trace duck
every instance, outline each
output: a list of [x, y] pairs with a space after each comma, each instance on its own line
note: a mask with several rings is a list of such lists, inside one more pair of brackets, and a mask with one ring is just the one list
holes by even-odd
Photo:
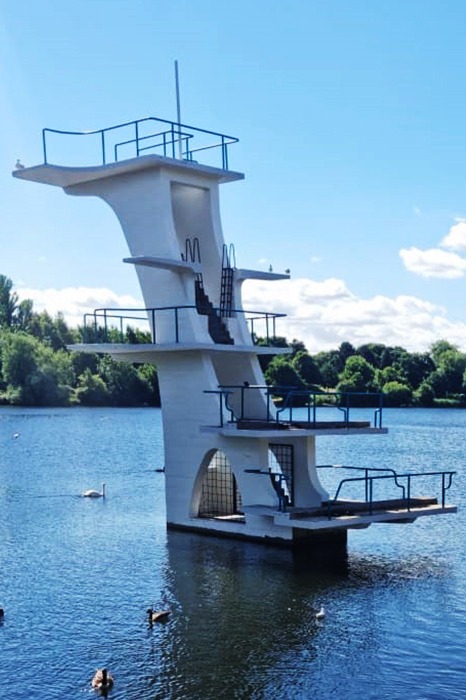
[[316, 614], [316, 620], [323, 620], [325, 617], [325, 611], [323, 605], [318, 612]]
[[90, 489], [86, 491], [82, 494], [82, 497], [97, 498], [101, 497], [105, 499], [105, 483], [102, 483], [102, 491], [100, 492], [96, 490]]
[[159, 622], [167, 620], [171, 613], [169, 610], [164, 610], [154, 611], [151, 607], [147, 611], [149, 618], [149, 623], [151, 624], [155, 622]]
[[113, 678], [108, 672], [106, 668], [97, 669], [95, 674], [92, 680], [92, 687], [98, 690], [104, 691], [108, 690], [113, 686], [114, 682]]
[[14, 439], [18, 439], [19, 437], [19, 433], [14, 433], [13, 438]]
[[3, 620], [4, 616], [4, 609], [2, 608], [0, 608], [0, 623]]

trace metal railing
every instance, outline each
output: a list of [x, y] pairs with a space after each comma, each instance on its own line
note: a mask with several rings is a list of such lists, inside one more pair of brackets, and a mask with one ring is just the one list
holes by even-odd
[[[367, 508], [368, 515], [372, 515], [374, 506], [373, 485], [374, 481], [388, 480], [392, 479], [397, 487], [401, 489], [403, 495], [401, 500], [405, 505], [406, 510], [410, 513], [412, 506], [412, 501], [416, 499], [412, 496], [411, 487], [411, 479], [421, 477], [441, 476], [441, 498], [442, 508], [445, 508], [445, 497], [446, 491], [452, 486], [452, 479], [456, 471], [438, 471], [428, 472], [399, 474], [395, 470], [391, 469], [355, 467], [343, 467], [349, 469], [364, 470], [366, 474], [362, 477], [354, 477], [342, 479], [337, 487], [334, 498], [328, 501], [327, 505], [328, 519], [332, 519], [332, 506], [342, 506], [338, 502], [338, 498], [344, 485], [357, 482], [363, 482], [365, 487], [365, 499], [364, 503]], [[379, 474], [372, 476], [368, 474], [372, 471], [389, 471], [392, 473], [383, 475]], [[358, 508], [358, 512], [364, 512], [367, 510]], [[406, 480], [405, 484], [401, 483], [401, 480]]]
[[[123, 123], [102, 129], [77, 132], [46, 128], [42, 129], [42, 137], [44, 164], [48, 164], [48, 153], [47, 134], [56, 134], [64, 136], [97, 136], [100, 144], [101, 160], [103, 165], [108, 164], [108, 153], [113, 144], [114, 163], [118, 161], [119, 153], [118, 149], [124, 146], [128, 147], [134, 145], [134, 153], [137, 158], [142, 152], [157, 149], [166, 157], [176, 158], [178, 154], [181, 159], [193, 162], [193, 154], [218, 149], [221, 153], [221, 168], [228, 171], [228, 146], [239, 141], [238, 138], [163, 119], [151, 117]], [[109, 133], [125, 129], [133, 130], [133, 138], [110, 143]], [[159, 125], [167, 125], [166, 129], [147, 134], [140, 133], [144, 125], [153, 123]], [[191, 147], [191, 140], [197, 139], [195, 143], [199, 144], [205, 137], [215, 137], [215, 142], [195, 147]], [[150, 139], [159, 139], [156, 143], [149, 145], [145, 143]]]
[[[178, 343], [183, 342], [183, 325], [179, 314], [184, 310], [193, 310], [198, 314], [197, 305], [181, 305], [177, 306], [125, 309], [113, 308], [97, 309], [92, 313], [84, 314], [83, 325], [83, 339], [85, 343], [104, 343], [113, 342], [108, 339], [115, 321], [119, 327], [119, 339], [121, 343], [125, 343], [124, 321], [145, 321], [150, 324], [152, 344], [157, 344], [157, 332], [156, 315], [160, 313], [173, 313], [174, 335], [173, 342]], [[262, 319], [266, 326], [266, 336], [267, 346], [273, 346], [276, 335], [276, 319], [287, 315], [275, 313], [238, 309], [231, 309], [232, 312], [245, 315], [247, 321]], [[116, 313], [120, 311], [135, 314], [146, 313], [145, 317]], [[219, 316], [220, 308], [212, 307], [211, 311]], [[270, 324], [273, 328], [270, 333]]]
[[272, 481], [278, 498], [278, 510], [285, 513], [287, 509], [288, 499], [284, 489], [284, 485], [288, 485], [292, 478], [291, 475], [286, 475], [279, 472], [273, 472], [271, 469], [263, 470], [259, 468], [247, 468], [243, 471], [246, 473], [269, 476]]
[[[299, 408], [307, 410], [307, 420], [297, 419], [301, 423], [307, 423], [306, 427], [314, 428], [323, 421], [318, 420], [317, 412], [319, 408], [334, 408], [344, 413], [342, 424], [347, 428], [351, 427], [350, 414], [350, 408], [360, 408], [360, 406], [350, 406], [352, 397], [375, 397], [378, 406], [374, 412], [373, 428], [382, 428], [383, 394], [371, 392], [331, 392], [317, 391], [310, 389], [297, 390], [293, 387], [281, 386], [251, 385], [246, 382], [241, 385], [220, 385], [218, 391], [208, 393], [216, 393], [220, 400], [221, 423], [219, 427], [223, 427], [225, 420], [222, 413], [224, 407], [230, 414], [229, 423], [237, 423], [243, 421], [281, 425], [286, 422], [282, 415], [287, 408], [289, 412], [287, 424], [293, 423], [293, 410], [299, 407], [293, 405], [293, 399], [298, 396], [306, 400]], [[265, 398], [265, 416], [259, 417], [255, 411], [253, 416], [247, 414], [247, 392], [261, 391]], [[283, 397], [283, 406], [276, 409], [274, 417], [271, 410], [274, 397]], [[231, 399], [235, 392], [239, 392], [239, 405], [235, 410], [231, 405]], [[324, 397], [329, 397], [344, 404], [335, 403], [330, 405], [321, 403]]]

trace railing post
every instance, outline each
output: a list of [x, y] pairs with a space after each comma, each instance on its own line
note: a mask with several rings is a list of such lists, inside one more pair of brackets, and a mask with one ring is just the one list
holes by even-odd
[[367, 504], [368, 496], [368, 473], [369, 473], [368, 469], [365, 469], [365, 500]]
[[163, 149], [164, 157], [166, 157], [166, 132], [164, 132], [163, 135]]
[[370, 477], [369, 482], [369, 497], [370, 495], [369, 504], [369, 514], [372, 515], [373, 511], [373, 479], [374, 478]]
[[276, 318], [277, 317], [273, 316], [273, 342], [275, 345], [276, 335]]
[[408, 481], [407, 488], [407, 507], [408, 513], [410, 510], [410, 506], [411, 506], [410, 502], [411, 498], [411, 477], [412, 476], [408, 475], [407, 480]]
[[105, 144], [105, 134], [104, 130], [101, 130], [101, 137], [102, 149], [102, 153], [103, 165], [107, 164], [106, 163]]
[[349, 394], [347, 394], [346, 397], [346, 428], [348, 428], [349, 422]]
[[43, 151], [44, 157], [44, 164], [47, 164], [47, 160], [46, 143], [45, 129], [43, 129], [42, 132]]
[[219, 398], [220, 418], [220, 427], [223, 427], [224, 423], [223, 422], [223, 408], [222, 401], [223, 393], [221, 390], [219, 393]]
[[171, 132], [172, 152], [172, 156], [174, 160], [175, 158], [175, 149], [174, 130], [174, 125], [175, 124], [171, 123]]
[[152, 339], [154, 346], [156, 343], [156, 336], [155, 317], [155, 310], [153, 309], [151, 309], [152, 323]]
[[107, 327], [107, 311], [108, 310], [104, 309], [104, 342], [108, 342]]
[[442, 476], [442, 508], [446, 507], [445, 506], [445, 474], [443, 471]]
[[314, 394], [313, 397], [313, 424], [315, 428], [316, 420], [316, 394]]
[[136, 154], [138, 158], [139, 156], [139, 140], [138, 125], [138, 121], [135, 121], [135, 130], [136, 148]]
[[94, 328], [95, 338], [95, 342], [98, 342], [98, 334], [97, 317], [95, 313], [94, 314]]
[[266, 313], [266, 332], [267, 342], [267, 346], [269, 346], [269, 322], [268, 313]]
[[242, 387], [241, 388], [241, 420], [245, 419], [244, 418], [244, 390], [245, 390], [244, 386]]
[[124, 339], [123, 324], [123, 318], [121, 315], [120, 320], [120, 342], [123, 343], [124, 343]]
[[179, 343], [179, 335], [178, 316], [178, 307], [175, 307], [174, 312], [175, 310], [175, 329], [176, 343]]

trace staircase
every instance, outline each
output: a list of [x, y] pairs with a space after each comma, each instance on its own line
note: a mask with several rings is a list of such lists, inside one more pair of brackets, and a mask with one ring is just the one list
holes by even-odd
[[196, 308], [199, 314], [208, 316], [208, 327], [209, 333], [213, 341], [218, 344], [234, 345], [234, 341], [229, 332], [225, 324], [222, 320], [218, 312], [213, 306], [206, 293], [201, 279], [197, 279], [195, 283], [195, 296]]
[[220, 313], [221, 317], [230, 317], [234, 314], [232, 312], [233, 300], [233, 282], [234, 272], [233, 265], [235, 265], [235, 252], [233, 244], [230, 245], [229, 250], [226, 244], [223, 245], [222, 260], [221, 291], [220, 298]]

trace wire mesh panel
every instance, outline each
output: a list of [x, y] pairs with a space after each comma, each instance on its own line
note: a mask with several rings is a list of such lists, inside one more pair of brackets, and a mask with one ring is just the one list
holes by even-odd
[[199, 510], [199, 517], [213, 517], [239, 515], [242, 514], [242, 507], [241, 496], [228, 460], [225, 454], [218, 449], [213, 456], [208, 466], [202, 485], [201, 496]]
[[272, 483], [278, 495], [286, 497], [288, 505], [294, 506], [294, 486], [293, 482], [294, 474], [294, 454], [293, 445], [283, 444], [277, 444], [269, 443], [269, 468], [271, 475], [276, 474], [283, 478], [278, 479], [271, 476]]

